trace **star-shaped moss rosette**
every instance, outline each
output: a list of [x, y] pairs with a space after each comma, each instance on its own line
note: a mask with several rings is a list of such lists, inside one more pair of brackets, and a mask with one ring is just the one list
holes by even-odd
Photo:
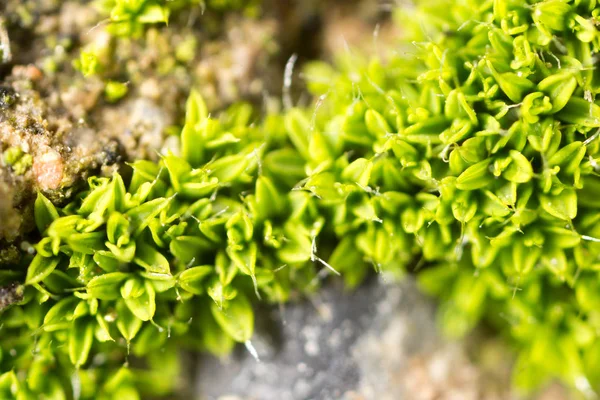
[[[357, 285], [370, 270], [399, 274], [417, 261], [420, 286], [441, 298], [440, 324], [449, 335], [462, 336], [484, 319], [498, 327], [519, 351], [514, 380], [522, 388], [534, 388], [554, 377], [589, 396], [600, 386], [599, 237], [600, 179], [598, 175], [600, 108], [595, 99], [600, 87], [594, 61], [600, 45], [596, 26], [599, 7], [595, 0], [505, 1], [448, 0], [419, 2], [415, 8], [398, 10], [396, 16], [406, 37], [385, 61], [341, 54], [335, 68], [319, 62], [306, 68], [305, 75], [317, 106], [269, 116], [256, 123], [250, 106], [238, 104], [213, 120], [196, 92], [189, 97], [179, 156], [165, 153], [159, 163], [140, 160], [132, 163], [132, 178], [90, 178], [89, 188], [63, 209], [57, 209], [40, 194], [36, 203], [36, 222], [42, 235], [31, 264], [0, 271], [0, 305], [8, 306], [1, 316], [0, 388], [8, 397], [37, 398], [42, 394], [62, 398], [75, 391], [83, 398], [136, 397], [136, 387], [158, 394], [168, 392], [176, 382], [154, 379], [163, 360], [173, 378], [178, 374], [174, 348], [191, 347], [224, 354], [237, 342], [248, 342], [253, 331], [252, 301], [285, 302], [295, 294], [314, 290], [322, 275], [340, 273], [349, 286]], [[125, 364], [128, 355], [144, 362]]]

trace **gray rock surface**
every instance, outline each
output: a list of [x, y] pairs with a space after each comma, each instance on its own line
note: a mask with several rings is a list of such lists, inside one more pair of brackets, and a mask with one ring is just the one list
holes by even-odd
[[[493, 366], [492, 371], [475, 365], [469, 357], [467, 341], [452, 343], [442, 339], [436, 329], [434, 303], [419, 293], [413, 280], [408, 278], [399, 283], [389, 283], [374, 279], [353, 292], [347, 292], [334, 284], [319, 291], [319, 296], [303, 303], [287, 305], [284, 310], [273, 310], [270, 321], [260, 320], [252, 342], [261, 360], [256, 361], [247, 350], [240, 348], [228, 361], [203, 356], [199, 363], [196, 391], [198, 399], [223, 400], [301, 400], [307, 399], [382, 400], [438, 400], [513, 399], [518, 398], [509, 389], [509, 363], [501, 345], [486, 346], [478, 342], [476, 348], [482, 359], [491, 359]], [[559, 393], [543, 399], [558, 399], [565, 398]]]

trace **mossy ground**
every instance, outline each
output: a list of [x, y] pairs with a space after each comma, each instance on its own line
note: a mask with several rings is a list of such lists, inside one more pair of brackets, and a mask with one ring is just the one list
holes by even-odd
[[[191, 87], [197, 86], [213, 111], [237, 101], [246, 100], [254, 102], [276, 105], [281, 95], [284, 67], [288, 57], [294, 53], [300, 54], [300, 62], [319, 57], [325, 57], [348, 36], [351, 43], [364, 35], [385, 15], [377, 6], [361, 1], [267, 1], [249, 14], [244, 11], [229, 12], [194, 7], [191, 12], [173, 15], [168, 28], [157, 24], [148, 28], [140, 38], [117, 40], [102, 29], [106, 22], [98, 8], [89, 2], [48, 0], [38, 1], [9, 0], [0, 4], [3, 30], [10, 46], [10, 57], [0, 62], [0, 153], [20, 148], [31, 159], [29, 163], [15, 166], [0, 156], [0, 219], [4, 222], [0, 228], [0, 243], [16, 242], [33, 229], [32, 206], [36, 191], [41, 189], [54, 201], [61, 205], [90, 174], [108, 174], [126, 161], [143, 158], [156, 159], [159, 152], [170, 146], [169, 131], [176, 132], [182, 117], [185, 100]], [[94, 48], [101, 54], [101, 72], [95, 76], [85, 77], [73, 67], [83, 50]], [[106, 90], [111, 82], [124, 84], [127, 94], [114, 100]], [[54, 174], [41, 174], [48, 167], [57, 168]], [[294, 85], [302, 88], [296, 76]]]
[[[22, 257], [32, 251], [31, 243], [38, 241], [33, 215], [33, 206], [38, 190], [57, 205], [64, 205], [80, 190], [89, 176], [110, 176], [117, 169], [127, 172], [126, 162], [141, 159], [158, 160], [158, 154], [174, 146], [170, 132], [177, 133], [182, 123], [186, 99], [192, 86], [199, 89], [211, 110], [217, 111], [232, 103], [242, 100], [279, 109], [286, 63], [292, 54], [299, 54], [299, 60], [293, 72], [293, 102], [307, 103], [299, 70], [303, 62], [317, 58], [327, 58], [341, 46], [361, 44], [365, 36], [371, 37], [378, 21], [385, 24], [390, 14], [368, 1], [265, 1], [258, 12], [208, 10], [204, 13], [197, 7], [192, 12], [172, 15], [168, 28], [158, 23], [148, 27], [138, 39], [116, 38], [106, 34], [102, 13], [89, 2], [49, 0], [35, 1], [9, 0], [0, 4], [0, 45], [4, 46], [0, 63], [0, 222], [0, 271], [18, 264]], [[100, 55], [98, 72], [92, 76], [84, 76], [76, 67], [81, 54], [91, 48]], [[15, 284], [0, 288], [0, 309], [20, 300], [22, 295]], [[122, 85], [127, 90], [116, 95], [110, 84]]]
[[[156, 0], [105, 0], [98, 11], [79, 4], [11, 3], [0, 36], [3, 63], [9, 67], [1, 94], [4, 186], [5, 242], [19, 243], [33, 223], [27, 208], [36, 190], [35, 224], [42, 237], [34, 248], [22, 240], [19, 247], [28, 257], [3, 271], [3, 303], [19, 302], [5, 313], [10, 334], [1, 340], [13, 347], [3, 365], [14, 371], [1, 375], [6, 391], [62, 393], [69, 372], [101, 389], [104, 396], [134, 395], [136, 385], [144, 390], [161, 362], [170, 363], [172, 379], [179, 375], [176, 359], [153, 351], [175, 345], [170, 328], [180, 342], [221, 354], [240, 341], [251, 351], [254, 316], [249, 297], [280, 303], [313, 291], [327, 274], [341, 274], [349, 288], [358, 285], [373, 270], [399, 276], [414, 264], [422, 289], [441, 297], [440, 320], [447, 335], [462, 336], [484, 321], [503, 331], [520, 352], [513, 376], [517, 386], [533, 389], [555, 377], [590, 396], [596, 387], [599, 361], [597, 207], [600, 106], [594, 102], [599, 86], [593, 63], [600, 44], [597, 0], [487, 1], [447, 0], [448, 14], [441, 14], [435, 1], [420, 0], [416, 8], [400, 8], [396, 14], [404, 36], [400, 47], [385, 45], [385, 25], [359, 37], [377, 56], [367, 62], [342, 41], [339, 45], [318, 34], [331, 9], [321, 2], [295, 25], [312, 3], [295, 8], [265, 2], [262, 15], [254, 2], [177, 0], [164, 5]], [[87, 360], [110, 352], [118, 365], [128, 354], [132, 342], [134, 355], [145, 356], [149, 369], [133, 380], [130, 369]], [[325, 43], [334, 48], [336, 63], [313, 63], [304, 69], [310, 95], [294, 90], [299, 63], [319, 54]], [[14, 35], [42, 35], [22, 49], [9, 44], [11, 25], [19, 26]], [[17, 55], [47, 47], [43, 60], [20, 65]], [[55, 368], [63, 377], [41, 382], [38, 368]], [[99, 23], [84, 32], [76, 28], [64, 37], [53, 31], [88, 25], [88, 18]], [[35, 328], [43, 332], [33, 345], [22, 336]], [[95, 174], [81, 193], [76, 186], [87, 174]], [[259, 111], [246, 103], [224, 106], [241, 99], [264, 107]], [[86, 17], [73, 22], [73, 10], [82, 10]], [[5, 260], [14, 257], [14, 245], [8, 244]], [[22, 390], [13, 388], [28, 375]], [[94, 393], [88, 384], [84, 398]], [[11, 284], [17, 278], [26, 288]]]

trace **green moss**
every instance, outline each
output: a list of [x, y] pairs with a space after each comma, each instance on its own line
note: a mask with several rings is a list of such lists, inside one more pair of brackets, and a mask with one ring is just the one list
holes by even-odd
[[11, 147], [4, 151], [3, 154], [3, 159], [6, 164], [10, 165], [14, 165], [21, 158], [24, 153], [22, 149], [19, 147], [14, 146], [16, 147]]
[[[118, 173], [111, 178], [91, 177], [86, 190], [60, 210], [40, 194], [35, 204], [36, 223], [42, 238], [27, 268], [8, 271], [26, 285], [22, 301], [1, 314], [0, 321], [9, 321], [0, 339], [0, 348], [16, 350], [0, 359], [0, 391], [29, 398], [71, 392], [70, 378], [77, 375], [86, 388], [81, 398], [136, 397], [136, 388], [157, 394], [173, 389], [164, 379], [153, 379], [159, 374], [177, 374], [172, 350], [184, 346], [222, 354], [252, 337], [254, 318], [251, 300], [276, 303], [315, 290], [319, 271], [341, 276], [350, 287], [358, 284], [371, 271], [400, 275], [418, 259], [426, 266], [417, 275], [422, 289], [440, 298], [440, 325], [449, 336], [463, 336], [484, 319], [504, 334], [519, 354], [513, 377], [519, 388], [532, 389], [555, 378], [589, 395], [598, 388], [600, 357], [599, 195], [600, 107], [595, 98], [600, 91], [593, 57], [600, 49], [600, 36], [593, 26], [599, 14], [596, 1], [431, 0], [395, 13], [405, 36], [386, 61], [343, 53], [334, 67], [319, 62], [306, 68], [305, 75], [316, 100], [314, 108], [289, 110], [282, 115], [268, 115], [258, 122], [250, 105], [234, 105], [214, 120], [196, 91], [189, 96], [179, 155], [164, 154], [158, 163], [142, 160], [132, 163], [133, 175], [127, 183]], [[129, 351], [148, 361], [140, 370], [122, 367]], [[130, 25], [151, 2], [138, 2]], [[101, 366], [90, 361], [98, 355], [111, 355]], [[160, 363], [163, 356], [172, 368], [165, 370]]]
[[102, 67], [99, 61], [99, 58], [95, 51], [89, 50], [91, 51], [82, 51], [79, 58], [73, 61], [73, 65], [76, 69], [80, 70], [83, 75], [87, 77], [92, 76], [97, 74], [101, 71]]
[[105, 88], [105, 96], [108, 102], [116, 102], [122, 98], [126, 95], [128, 91], [128, 87], [126, 83], [124, 83], [113, 81], [107, 81]]
[[180, 62], [185, 62], [183, 63], [191, 62], [195, 58], [197, 45], [197, 41], [195, 37], [190, 35], [180, 42], [177, 46], [175, 50], [175, 55], [176, 59]]
[[3, 152], [3, 159], [6, 164], [11, 166], [13, 170], [16, 175], [22, 175], [30, 169], [33, 163], [33, 158], [30, 154], [24, 153], [20, 147], [11, 147]]
[[1, 250], [0, 251], [0, 265], [5, 266], [11, 264], [16, 265], [20, 261], [21, 255], [17, 248], [13, 246], [10, 246]]

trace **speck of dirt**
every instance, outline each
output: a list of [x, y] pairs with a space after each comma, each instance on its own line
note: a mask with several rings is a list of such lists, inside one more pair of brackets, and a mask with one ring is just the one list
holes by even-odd
[[0, 311], [14, 303], [21, 301], [23, 298], [23, 292], [22, 287], [15, 283], [13, 283], [7, 286], [0, 287]]

